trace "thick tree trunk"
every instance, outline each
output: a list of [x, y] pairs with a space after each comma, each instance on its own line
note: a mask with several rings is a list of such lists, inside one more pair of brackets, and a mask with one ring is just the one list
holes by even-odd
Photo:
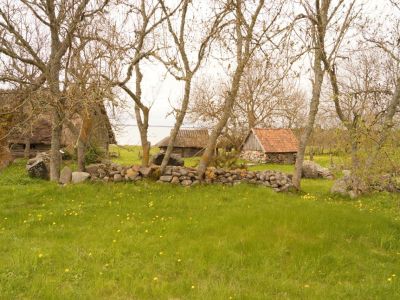
[[312, 98], [310, 104], [310, 109], [307, 122], [303, 133], [300, 139], [299, 148], [296, 157], [295, 169], [292, 180], [294, 185], [297, 190], [300, 190], [301, 186], [302, 167], [304, 161], [305, 151], [311, 134], [313, 130], [314, 125], [319, 106], [321, 90], [324, 76], [324, 71], [321, 66], [322, 61], [320, 49], [315, 49], [314, 62], [313, 68], [314, 70], [314, 78], [312, 94]]
[[170, 134], [170, 136], [169, 143], [160, 168], [160, 173], [163, 174], [167, 165], [173, 149], [177, 135], [184, 120], [187, 110], [189, 102], [191, 89], [191, 74], [189, 77], [185, 79], [185, 84], [183, 102], [182, 100], [181, 108], [177, 115], [176, 122], [173, 129]]

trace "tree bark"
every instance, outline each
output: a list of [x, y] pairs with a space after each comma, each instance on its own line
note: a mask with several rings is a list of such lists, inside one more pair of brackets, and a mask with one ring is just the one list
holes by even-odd
[[237, 67], [234, 76], [231, 87], [231, 90], [225, 102], [222, 116], [217, 124], [214, 128], [210, 136], [208, 143], [204, 152], [201, 158], [197, 171], [199, 178], [203, 179], [206, 169], [210, 163], [212, 158], [215, 153], [216, 146], [217, 144], [217, 140], [226, 124], [229, 118], [238, 93], [241, 79], [244, 69], [246, 62], [241, 61]]
[[29, 158], [30, 156], [30, 138], [28, 138], [30, 137], [26, 138], [25, 143], [24, 154], [24, 158]]
[[189, 75], [188, 76], [185, 80], [185, 85], [183, 101], [182, 100], [181, 108], [178, 112], [173, 130], [171, 131], [168, 146], [161, 165], [160, 169], [160, 173], [163, 174], [168, 163], [170, 157], [173, 150], [175, 141], [187, 111], [190, 97], [191, 87], [191, 81], [192, 77], [193, 76]]
[[322, 60], [321, 49], [316, 47], [315, 51], [314, 60], [313, 70], [314, 68], [314, 78], [312, 94], [312, 98], [310, 104], [310, 109], [306, 126], [302, 135], [300, 139], [299, 148], [296, 157], [295, 169], [292, 180], [293, 184], [297, 190], [300, 190], [301, 186], [302, 166], [304, 161], [305, 151], [311, 134], [313, 130], [314, 125], [319, 106], [321, 90], [324, 77], [324, 71], [321, 66]]
[[50, 156], [50, 181], [57, 181], [59, 180], [61, 164], [61, 155], [60, 151], [61, 147], [62, 125], [62, 119], [57, 108], [53, 106], [52, 111], [52, 128]]

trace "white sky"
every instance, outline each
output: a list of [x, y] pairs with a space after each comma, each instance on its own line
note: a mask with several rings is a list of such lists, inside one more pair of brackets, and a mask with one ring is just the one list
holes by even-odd
[[[182, 83], [177, 81], [166, 73], [165, 69], [160, 65], [156, 65], [149, 63], [145, 63], [142, 68], [144, 77], [142, 86], [144, 99], [146, 99], [146, 103], [153, 103], [150, 113], [150, 126], [148, 134], [149, 140], [153, 145], [164, 137], [168, 135], [175, 121], [173, 115], [167, 116], [172, 110], [172, 105], [178, 108], [182, 92]], [[121, 92], [121, 96], [128, 101], [128, 112], [123, 115], [118, 116], [119, 120], [114, 122], [119, 124], [116, 134], [118, 144], [125, 145], [140, 144], [140, 138], [139, 133], [134, 116], [133, 103]], [[365, 5], [365, 11], [372, 17], [380, 18], [384, 19], [386, 14], [390, 12], [387, 0], [364, 0]], [[305, 74], [301, 84], [302, 88], [308, 93], [310, 88], [309, 79], [311, 74]], [[215, 77], [216, 68], [208, 67], [200, 72], [203, 74], [213, 74]], [[184, 121], [184, 127], [192, 127], [195, 125]]]

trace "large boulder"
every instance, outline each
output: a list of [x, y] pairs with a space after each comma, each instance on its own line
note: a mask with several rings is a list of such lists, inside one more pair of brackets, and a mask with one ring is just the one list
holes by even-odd
[[72, 183], [74, 183], [74, 184], [83, 182], [89, 179], [90, 178], [90, 174], [86, 172], [72, 172]]
[[364, 181], [349, 172], [343, 172], [344, 176], [336, 180], [333, 185], [331, 189], [331, 193], [333, 194], [337, 194], [343, 196], [348, 196], [351, 198], [355, 198], [371, 190], [371, 187], [368, 187]]
[[67, 166], [66, 166], [61, 170], [59, 182], [62, 184], [67, 184], [71, 183], [72, 177], [72, 170]]
[[28, 173], [28, 175], [33, 178], [38, 178], [47, 180], [48, 178], [49, 180], [49, 171], [46, 166], [45, 162], [42, 160], [37, 160], [26, 166]]
[[332, 173], [329, 169], [323, 167], [316, 163], [315, 162], [307, 160], [303, 162], [302, 171], [302, 177], [305, 178], [317, 178], [334, 179], [334, 177]]
[[[182, 166], [184, 165], [184, 161], [183, 160], [180, 156], [172, 153], [168, 161], [167, 165], [172, 166]], [[152, 157], [152, 164], [159, 165], [161, 165], [165, 155], [165, 154], [161, 152], [156, 154]]]
[[28, 160], [26, 167], [27, 172], [30, 177], [44, 179], [48, 180], [49, 179], [50, 167], [50, 157], [47, 153], [43, 152], [44, 153], [39, 153], [33, 158]]

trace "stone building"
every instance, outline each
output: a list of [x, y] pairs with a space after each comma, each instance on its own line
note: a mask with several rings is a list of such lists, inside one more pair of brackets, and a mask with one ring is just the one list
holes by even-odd
[[294, 164], [296, 159], [296, 154], [298, 150], [298, 141], [291, 129], [275, 129], [253, 128], [247, 136], [242, 146], [241, 158], [258, 163], [275, 163]]
[[[188, 157], [201, 156], [208, 142], [209, 134], [207, 129], [186, 129], [182, 130], [179, 130], [178, 135], [177, 135], [172, 153], [180, 155], [182, 157]], [[160, 149], [161, 152], [165, 152], [168, 146], [170, 138], [169, 136], [163, 139], [155, 145]]]

